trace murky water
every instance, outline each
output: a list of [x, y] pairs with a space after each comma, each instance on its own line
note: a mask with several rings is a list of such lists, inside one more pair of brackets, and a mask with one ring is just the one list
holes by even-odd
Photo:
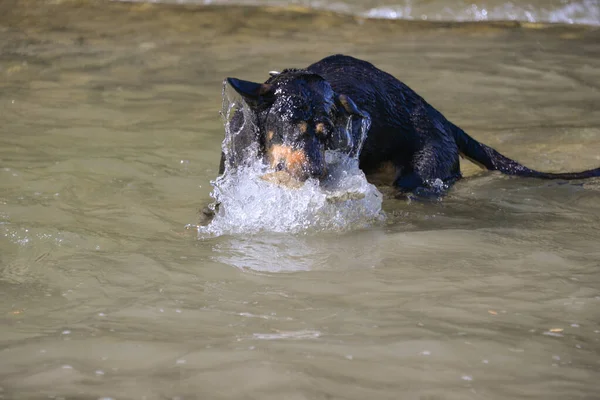
[[600, 31], [593, 27], [498, 24], [438, 24], [364, 19], [323, 13], [235, 7], [200, 8], [138, 4], [15, 1], [0, 4], [0, 362], [0, 397], [7, 399], [226, 399], [235, 398], [262, 399], [596, 399], [600, 391], [600, 181], [570, 183], [508, 178], [465, 165], [466, 177], [440, 202], [385, 201], [386, 223], [344, 233], [232, 235], [202, 240], [184, 225], [196, 222], [196, 209], [209, 202], [210, 180], [216, 177], [223, 129], [220, 118], [222, 78], [229, 76], [262, 81], [269, 70], [307, 65], [325, 55], [340, 52], [368, 59], [406, 82], [473, 136], [531, 167], [551, 171], [578, 170], [600, 166]]

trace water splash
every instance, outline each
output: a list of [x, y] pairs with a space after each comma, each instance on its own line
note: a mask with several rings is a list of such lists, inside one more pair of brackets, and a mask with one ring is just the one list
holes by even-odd
[[261, 178], [269, 169], [258, 160], [252, 165], [222, 176], [212, 182], [214, 189], [211, 195], [220, 204], [213, 220], [209, 225], [198, 227], [200, 237], [218, 236], [226, 234], [240, 234], [257, 233], [266, 231], [295, 233], [324, 230], [345, 231], [368, 226], [384, 218], [381, 208], [382, 202], [382, 195], [373, 185], [368, 183], [356, 160], [334, 152], [327, 152], [326, 157], [331, 178], [325, 183], [310, 179], [297, 189], [292, 189], [269, 182]]
[[[361, 120], [359, 128], [358, 143], [345, 153], [328, 150], [325, 155], [328, 175], [324, 181], [310, 179], [294, 187], [275, 183], [264, 178], [272, 172], [258, 156], [258, 131], [255, 117], [243, 99], [225, 83], [223, 90], [223, 104], [222, 115], [225, 127], [225, 137], [222, 146], [225, 162], [225, 173], [210, 183], [215, 187], [211, 195], [218, 206], [213, 220], [209, 225], [197, 227], [200, 238], [228, 234], [244, 234], [268, 231], [297, 233], [312, 230], [325, 230], [344, 231], [367, 226], [384, 218], [381, 208], [383, 196], [372, 184], [368, 183], [364, 174], [358, 166], [358, 154], [363, 143], [370, 123], [368, 117]], [[250, 140], [241, 131], [249, 127], [257, 134]], [[352, 132], [352, 124], [348, 122], [347, 129]]]

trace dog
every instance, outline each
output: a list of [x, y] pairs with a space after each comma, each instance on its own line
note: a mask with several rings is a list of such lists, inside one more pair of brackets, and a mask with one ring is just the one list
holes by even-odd
[[250, 109], [253, 123], [242, 126], [234, 114], [231, 124], [240, 128], [228, 157], [222, 154], [219, 173], [223, 174], [226, 168], [237, 168], [248, 160], [247, 149], [253, 144], [258, 145], [258, 155], [275, 171], [285, 171], [300, 182], [309, 178], [322, 179], [328, 174], [324, 155], [326, 150], [339, 150], [358, 157], [360, 168], [370, 182], [373, 176], [381, 179], [382, 171], [388, 171], [383, 177], [401, 193], [432, 194], [440, 195], [461, 177], [459, 157], [464, 157], [488, 170], [494, 170], [509, 175], [547, 179], [580, 179], [600, 176], [600, 168], [571, 173], [549, 173], [532, 170], [477, 141], [451, 122], [404, 83], [366, 61], [343, 55], [331, 55], [303, 69], [286, 69], [278, 73], [274, 72], [263, 84], [227, 77], [226, 82], [241, 96]]

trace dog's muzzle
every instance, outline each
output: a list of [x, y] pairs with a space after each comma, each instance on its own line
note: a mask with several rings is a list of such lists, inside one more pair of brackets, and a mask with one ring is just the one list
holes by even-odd
[[295, 179], [300, 181], [304, 181], [310, 178], [322, 178], [326, 172], [326, 168], [324, 160], [324, 148], [319, 144], [304, 145], [303, 148], [295, 148], [294, 146], [280, 145], [272, 145], [268, 152], [268, 161], [272, 169], [276, 171], [284, 171], [288, 173]]

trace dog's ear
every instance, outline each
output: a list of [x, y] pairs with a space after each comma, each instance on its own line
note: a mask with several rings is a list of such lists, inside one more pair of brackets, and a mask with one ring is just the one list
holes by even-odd
[[261, 104], [270, 102], [273, 97], [273, 85], [263, 83], [263, 84], [231, 78], [227, 78], [227, 82], [237, 93], [241, 95], [250, 106], [255, 106]]
[[368, 116], [364, 112], [359, 109], [349, 96], [343, 94], [335, 95], [335, 101], [337, 106], [342, 108], [349, 114], [365, 118]]

